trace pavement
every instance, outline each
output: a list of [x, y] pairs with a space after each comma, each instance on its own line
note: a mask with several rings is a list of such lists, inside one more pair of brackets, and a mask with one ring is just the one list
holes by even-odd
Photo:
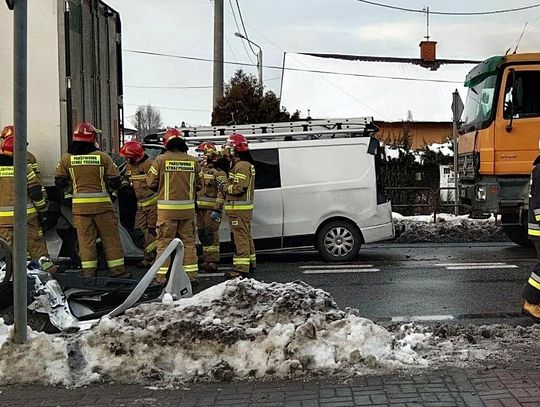
[[250, 406], [271, 407], [333, 407], [366, 406], [410, 407], [415, 406], [438, 407], [466, 406], [509, 407], [520, 406], [531, 407], [540, 406], [540, 372], [526, 373], [503, 370], [470, 371], [453, 369], [433, 372], [418, 372], [412, 375], [371, 376], [348, 378], [318, 378], [306, 380], [209, 384], [199, 384], [173, 389], [161, 389], [145, 387], [140, 385], [104, 385], [71, 389], [33, 386], [0, 388], [0, 402], [3, 407], [36, 406], [88, 406], [103, 407], [107, 406], [186, 407], [206, 406], [225, 407], [246, 407]]

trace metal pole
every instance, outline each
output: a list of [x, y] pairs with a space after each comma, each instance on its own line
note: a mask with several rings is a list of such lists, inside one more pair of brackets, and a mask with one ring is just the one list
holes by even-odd
[[[454, 165], [454, 204], [455, 202], [454, 212], [456, 216], [459, 215], [459, 197], [458, 174], [458, 124], [459, 118], [454, 113], [453, 122], [453, 143], [454, 155], [453, 159]], [[457, 105], [459, 96], [457, 89], [453, 94], [454, 103]]]
[[27, 0], [16, 0], [14, 10], [14, 127], [16, 134], [14, 138], [14, 181], [15, 196], [13, 246], [14, 311], [14, 326], [15, 342], [21, 344], [26, 342], [27, 338], [27, 217], [26, 209], [27, 201]]
[[214, 0], [214, 54], [213, 77], [213, 107], [217, 106], [217, 102], [223, 97], [224, 69], [224, 14], [223, 16], [224, 11], [223, 0]]
[[259, 49], [259, 51], [257, 55], [258, 69], [259, 82], [262, 88], [264, 86], [263, 81], [263, 58], [262, 49]]

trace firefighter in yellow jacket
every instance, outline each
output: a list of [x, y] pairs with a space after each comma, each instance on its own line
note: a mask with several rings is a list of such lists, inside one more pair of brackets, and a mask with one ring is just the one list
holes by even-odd
[[225, 195], [225, 214], [227, 215], [235, 249], [232, 271], [225, 274], [227, 278], [234, 278], [246, 275], [255, 269], [256, 261], [255, 249], [251, 233], [251, 224], [253, 211], [255, 175], [255, 171], [247, 140], [243, 135], [235, 133], [228, 138], [222, 149], [222, 154], [231, 160], [231, 167], [226, 185], [222, 188]]
[[203, 251], [200, 261], [200, 267], [207, 272], [213, 272], [217, 271], [220, 258], [220, 252], [219, 229], [221, 221], [221, 215], [223, 208], [224, 199], [219, 186], [224, 184], [227, 179], [227, 175], [225, 171], [219, 167], [220, 156], [214, 144], [209, 142], [204, 142], [197, 147], [196, 151], [202, 154], [204, 158], [203, 164], [201, 168], [200, 176], [202, 183], [202, 188], [197, 195], [197, 227]]
[[[39, 176], [40, 172], [37, 160], [34, 154], [29, 151], [27, 151], [27, 160], [28, 164], [32, 167], [33, 171]], [[1, 138], [4, 139], [7, 137], [11, 136], [15, 137], [14, 126], [12, 125], [6, 125], [2, 130], [1, 134]]]
[[121, 181], [119, 172], [111, 157], [105, 153], [98, 150], [96, 146], [96, 138], [98, 130], [88, 123], [80, 123], [73, 134], [73, 141], [67, 153], [63, 155], [57, 168], [55, 176], [55, 182], [58, 187], [65, 190], [71, 185], [73, 197], [72, 201], [73, 223], [77, 232], [83, 277], [95, 277], [98, 265], [96, 244], [97, 238], [101, 239], [111, 277], [129, 278], [130, 274], [124, 270], [124, 253], [119, 234], [118, 220], [111, 201], [109, 190], [116, 190], [120, 185]]
[[[155, 158], [147, 177], [148, 186], [158, 193], [157, 212], [157, 256], [159, 257], [173, 239], [178, 237], [182, 240], [184, 247], [183, 267], [194, 286], [197, 282], [198, 264], [196, 250], [195, 204], [197, 191], [200, 187], [199, 169], [196, 158], [187, 154], [188, 147], [180, 131], [172, 127], [164, 134], [164, 144], [167, 150], [165, 153]], [[169, 266], [169, 258], [158, 271], [156, 279], [157, 283], [165, 283]]]
[[[33, 170], [30, 164], [28, 164], [27, 175], [27, 238], [28, 240], [27, 249], [30, 259], [38, 262], [43, 270], [52, 273], [58, 270], [49, 257], [42, 230], [39, 223], [38, 212], [45, 212], [47, 208], [47, 203], [42, 191], [42, 186], [37, 176]], [[15, 198], [14, 185], [13, 150], [14, 146], [13, 135], [3, 138], [0, 147], [0, 191], [3, 191], [0, 195], [0, 236], [12, 247], [13, 235], [14, 207]]]
[[127, 185], [132, 187], [135, 193], [137, 200], [137, 210], [135, 220], [135, 229], [141, 230], [144, 234], [145, 243], [144, 258], [137, 266], [140, 268], [147, 268], [154, 262], [157, 244], [156, 239], [157, 207], [157, 194], [149, 188], [146, 181], [147, 175], [152, 165], [152, 161], [145, 152], [141, 143], [137, 141], [128, 141], [120, 148], [120, 155], [127, 159], [127, 164], [125, 174], [125, 178], [122, 182], [122, 185]]
[[531, 174], [530, 185], [528, 219], [528, 237], [533, 242], [536, 249], [537, 257], [537, 263], [533, 269], [527, 282], [523, 290], [522, 296], [525, 301], [522, 310], [526, 314], [530, 316], [535, 322], [540, 322], [540, 154], [533, 163], [534, 167]]

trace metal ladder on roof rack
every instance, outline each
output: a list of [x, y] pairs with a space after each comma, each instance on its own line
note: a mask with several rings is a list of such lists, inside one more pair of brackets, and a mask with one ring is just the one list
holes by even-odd
[[182, 131], [187, 141], [224, 140], [229, 136], [235, 132], [243, 134], [247, 138], [254, 141], [275, 140], [283, 139], [287, 141], [289, 140], [351, 137], [370, 136], [379, 129], [373, 124], [373, 117], [360, 117], [356, 118], [329, 119], [287, 122], [222, 126], [188, 127], [182, 127], [177, 129]]

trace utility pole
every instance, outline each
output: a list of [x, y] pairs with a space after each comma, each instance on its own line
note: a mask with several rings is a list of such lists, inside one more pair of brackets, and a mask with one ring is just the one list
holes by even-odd
[[27, 207], [27, 82], [27, 0], [16, 0], [11, 2], [14, 8], [14, 127], [16, 134], [14, 138], [14, 170], [15, 194], [14, 217], [13, 246], [14, 311], [14, 326], [15, 342], [21, 344], [27, 342]]
[[262, 87], [264, 86], [263, 81], [263, 56], [262, 49], [259, 48], [259, 52], [257, 54], [257, 65], [258, 69], [259, 83], [261, 86]]
[[223, 96], [224, 70], [224, 11], [223, 0], [214, 0], [214, 53], [213, 60], [214, 58], [213, 75], [213, 107], [216, 107], [217, 103]]

